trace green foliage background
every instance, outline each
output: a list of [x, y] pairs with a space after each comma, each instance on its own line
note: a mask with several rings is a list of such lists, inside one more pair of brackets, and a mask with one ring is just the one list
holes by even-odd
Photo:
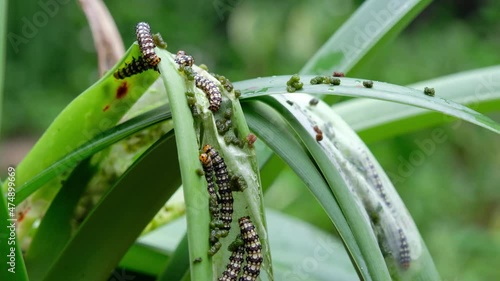
[[[213, 70], [235, 81], [262, 76], [296, 73], [306, 61], [356, 8], [361, 1], [341, 0], [301, 1], [267, 1], [261, 0], [221, 1], [124, 1], [111, 0], [106, 3], [117, 24], [126, 46], [134, 41], [134, 26], [139, 21], [148, 21], [155, 31], [161, 32], [171, 50], [184, 49], [196, 58], [197, 63], [205, 63]], [[446, 142], [437, 144], [434, 152], [427, 156], [421, 164], [412, 166], [411, 172], [395, 180], [395, 184], [414, 218], [444, 280], [493, 280], [500, 279], [495, 260], [500, 256], [500, 194], [497, 189], [500, 175], [497, 171], [500, 164], [498, 136], [476, 126], [460, 123], [452, 123], [441, 127], [447, 136]], [[60, 3], [48, 0], [32, 1], [9, 1], [7, 33], [5, 91], [2, 124], [2, 140], [19, 135], [38, 136], [69, 101], [97, 80], [97, 59], [88, 24], [76, 1], [59, 1], [67, 4], [55, 4], [58, 10], [48, 16], [48, 20], [31, 33], [26, 33], [26, 21], [33, 22], [33, 17], [42, 10], [43, 3]], [[500, 23], [496, 17], [500, 12], [500, 4], [492, 0], [469, 3], [448, 0], [433, 3], [394, 41], [381, 50], [366, 64], [348, 75], [398, 84], [407, 84], [451, 73], [498, 64], [500, 60], [499, 45]], [[309, 221], [327, 230], [332, 229], [329, 221], [309, 193], [296, 182], [293, 172], [280, 174], [289, 184], [271, 187], [265, 198], [267, 204]], [[368, 145], [389, 174], [395, 174], [419, 147], [416, 143], [430, 138], [433, 128]], [[18, 45], [12, 43], [12, 34], [25, 37], [26, 41]], [[488, 115], [498, 122], [500, 114]]]

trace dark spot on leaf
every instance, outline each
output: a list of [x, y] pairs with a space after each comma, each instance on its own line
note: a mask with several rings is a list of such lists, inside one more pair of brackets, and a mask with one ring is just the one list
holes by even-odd
[[116, 91], [116, 97], [117, 99], [121, 99], [121, 98], [125, 97], [128, 91], [128, 85], [126, 81], [124, 81], [118, 88]]
[[106, 112], [110, 107], [111, 106], [107, 105], [103, 108], [103, 112]]

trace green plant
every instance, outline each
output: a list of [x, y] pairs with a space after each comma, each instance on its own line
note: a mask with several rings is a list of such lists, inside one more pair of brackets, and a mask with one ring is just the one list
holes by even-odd
[[[192, 280], [209, 280], [224, 268], [228, 255], [224, 245], [220, 253], [211, 259], [207, 258], [209, 229], [208, 200], [203, 187], [203, 178], [194, 172], [202, 167], [198, 161], [199, 147], [205, 143], [218, 144], [231, 170], [245, 179], [248, 188], [242, 193], [235, 192], [237, 215], [251, 214], [264, 244], [265, 261], [261, 279], [272, 280], [270, 252], [268, 247], [258, 168], [254, 152], [246, 143], [241, 150], [220, 136], [202, 94], [196, 91], [183, 73], [179, 73], [170, 53], [159, 49], [161, 76], [152, 71], [133, 77], [124, 84], [113, 79], [111, 73], [140, 52], [134, 44], [118, 65], [65, 109], [17, 169], [16, 182], [18, 186], [15, 203], [28, 206], [18, 233], [20, 238], [33, 238], [24, 258], [31, 280], [104, 280], [121, 259], [124, 266], [165, 278], [175, 276], [179, 280], [186, 277], [190, 268]], [[416, 280], [439, 280], [438, 276], [424, 244], [389, 180], [364, 144], [347, 124], [323, 101], [311, 102], [312, 97], [296, 93], [285, 96], [287, 77], [270, 77], [234, 83], [235, 88], [241, 90], [240, 104], [231, 90], [224, 96], [229, 100], [215, 116], [219, 120], [229, 108], [234, 128], [238, 129], [231, 137], [244, 142], [249, 132], [245, 120], [252, 131], [267, 144], [267, 149], [256, 144], [261, 168], [270, 169], [273, 158], [280, 157], [301, 177], [330, 217], [346, 247], [358, 276], [365, 280], [409, 279]], [[365, 34], [363, 44], [359, 46], [354, 28], [370, 24], [370, 13], [388, 8], [386, 1], [371, 1], [362, 6], [358, 11], [307, 64], [300, 77], [304, 86], [298, 92], [321, 96], [340, 95], [384, 100], [435, 110], [433, 114], [417, 109], [411, 111], [398, 105], [353, 99], [333, 106], [366, 138], [380, 139], [416, 129], [435, 124], [443, 121], [438, 113], [443, 113], [478, 125], [497, 133], [500, 126], [483, 115], [451, 101], [456, 98], [463, 98], [462, 103], [488, 105], [489, 109], [498, 110], [498, 93], [475, 97], [476, 92], [456, 84], [456, 79], [443, 78], [441, 87], [435, 97], [425, 96], [423, 91], [374, 81], [372, 88], [364, 88], [362, 79], [340, 78], [340, 85], [321, 84], [309, 85], [315, 77], [307, 74], [326, 74], [334, 70], [347, 72], [358, 66], [385, 41], [394, 36], [428, 1], [414, 1], [390, 14], [387, 25], [378, 24], [371, 34]], [[162, 247], [149, 240], [134, 242], [146, 225], [182, 182], [187, 210], [187, 236], [174, 252], [162, 253]], [[153, 95], [166, 89], [169, 102], [115, 125], [141, 96]], [[405, 238], [410, 242], [410, 255], [419, 250], [406, 271], [400, 268], [393, 243], [401, 240], [398, 231], [403, 225]], [[84, 193], [96, 178], [101, 182], [108, 182], [109, 189]], [[125, 163], [112, 174], [106, 172], [115, 157]], [[32, 233], [31, 225], [47, 207], [47, 211], [36, 233]], [[80, 225], [73, 215], [75, 205], [81, 206], [84, 220]], [[188, 105], [189, 99], [194, 95], [199, 113], [194, 117]], [[463, 74], [460, 81], [472, 78], [483, 73]], [[96, 204], [86, 211], [84, 201], [95, 200]], [[290, 279], [290, 272], [287, 263], [281, 277]], [[119, 144], [114, 144], [138, 132], [144, 133]], [[140, 261], [147, 258], [154, 260], [155, 268]], [[158, 77], [162, 77], [164, 85], [151, 86]], [[22, 259], [18, 259], [18, 270], [23, 271]], [[18, 280], [27, 280], [26, 275], [17, 274]], [[8, 212], [2, 212], [1, 220], [6, 221]], [[279, 224], [287, 221], [282, 218], [272, 223]], [[489, 69], [485, 74], [490, 75], [497, 69]], [[168, 264], [162, 272], [163, 265], [168, 259]], [[2, 271], [6, 278], [13, 277]], [[156, 218], [158, 224], [166, 223]]]

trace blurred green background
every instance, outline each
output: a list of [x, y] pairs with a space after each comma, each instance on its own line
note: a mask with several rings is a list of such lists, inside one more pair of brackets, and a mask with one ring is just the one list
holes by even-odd
[[[140, 21], [148, 21], [154, 31], [161, 32], [172, 53], [181, 48], [193, 55], [198, 63], [205, 63], [210, 69], [235, 81], [257, 77], [296, 73], [311, 56], [362, 2], [358, 0], [274, 1], [255, 0], [173, 1], [111, 1], [105, 1], [118, 26], [126, 47], [134, 41], [134, 25]], [[441, 126], [448, 137], [422, 164], [414, 167], [409, 176], [396, 180], [395, 185], [415, 220], [444, 280], [500, 280], [500, 273], [497, 266], [500, 255], [500, 176], [500, 149], [498, 136], [483, 129], [468, 124], [454, 123]], [[8, 10], [6, 75], [0, 146], [0, 168], [4, 171], [7, 164], [16, 164], [53, 119], [72, 99], [98, 79], [97, 60], [89, 27], [77, 1], [57, 0], [25, 1], [10, 1]], [[500, 60], [500, 3], [493, 0], [472, 1], [445, 0], [432, 3], [397, 39], [389, 43], [355, 73], [346, 75], [384, 81], [403, 85], [452, 73], [498, 64]], [[329, 230], [331, 226], [326, 216], [305, 188], [297, 184], [293, 173], [286, 171], [279, 176], [289, 183], [271, 187], [265, 197], [268, 204]], [[418, 147], [414, 141], [429, 138], [433, 128], [388, 140], [368, 144], [389, 174], [394, 174]], [[43, 22], [40, 13], [47, 2], [57, 3]], [[31, 31], [25, 22], [38, 21], [39, 25]], [[500, 113], [487, 114], [499, 123]]]

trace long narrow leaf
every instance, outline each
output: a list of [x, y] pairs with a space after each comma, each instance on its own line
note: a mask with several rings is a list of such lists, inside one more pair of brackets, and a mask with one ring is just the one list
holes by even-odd
[[[181, 281], [186, 272], [189, 272], [190, 263], [188, 251], [188, 242], [187, 235], [186, 233], [178, 245], [175, 251], [169, 260], [169, 262], [163, 271], [158, 277], [157, 281]], [[201, 260], [197, 261], [193, 261], [193, 265], [194, 265]]]
[[25, 256], [26, 262], [28, 269], [29, 275], [32, 280], [42, 280], [59, 256], [71, 237], [72, 233], [72, 221], [74, 218], [74, 210], [91, 177], [92, 170], [89, 166], [90, 158], [87, 158], [78, 165], [67, 179], [46, 213], [35, 235]]
[[[17, 166], [18, 176], [15, 181], [18, 186], [22, 185], [53, 164], [66, 154], [70, 153], [83, 144], [89, 141], [97, 135], [115, 126], [123, 116], [146, 91], [159, 76], [155, 71], [148, 71], [140, 75], [136, 75], [124, 80], [116, 79], [113, 74], [126, 60], [131, 61], [133, 57], [138, 57], [140, 52], [139, 47], [135, 43], [128, 51], [122, 62], [119, 63], [96, 83], [75, 98], [56, 118], [26, 156]], [[67, 175], [60, 174], [49, 182], [45, 184], [43, 189], [35, 192], [27, 199], [21, 202], [18, 198], [18, 217], [24, 218], [18, 225], [18, 237], [22, 243], [28, 242], [29, 232], [33, 225], [44, 213], [60, 188], [63, 181]]]
[[[103, 197], [100, 202], [83, 223], [50, 270], [44, 280], [50, 281], [65, 280], [104, 280], [116, 266], [122, 257], [154, 215], [181, 184], [180, 171], [177, 161], [171, 161], [178, 157], [172, 131], [159, 140], [134, 163], [120, 179], [108, 194]], [[95, 235], [99, 232], [103, 235]]]
[[351, 192], [352, 188], [349, 179], [345, 177], [339, 163], [326, 151], [322, 147], [311, 134], [312, 128], [310, 117], [306, 115], [293, 106], [287, 104], [285, 96], [281, 95], [274, 97], [268, 96], [262, 99], [264, 101], [280, 112], [304, 143], [320, 169], [335, 197], [343, 213], [361, 251], [361, 254], [365, 260], [367, 269], [372, 280], [389, 280], [390, 276], [376, 239], [369, 224], [367, 222], [364, 214], [357, 204], [353, 194]]
[[[307, 95], [287, 95], [286, 97], [280, 96], [275, 98], [291, 112], [302, 127], [296, 127], [304, 133], [303, 138], [309, 139], [310, 145], [318, 144], [323, 153], [317, 154], [317, 160], [326, 156], [340, 173], [359, 205], [370, 219], [367, 225], [372, 225], [382, 252], [393, 277], [397, 276], [403, 280], [439, 280], [439, 276], [412, 219], [389, 179], [368, 149], [347, 124], [324, 103], [320, 102], [316, 105], [306, 105], [311, 97]], [[331, 171], [331, 169], [320, 162], [319, 166], [324, 171]], [[317, 139], [317, 131], [322, 129], [322, 139]], [[293, 105], [288, 105], [289, 101], [293, 101]], [[356, 220], [355, 223], [364, 223]], [[329, 173], [325, 176], [328, 180]], [[315, 129], [309, 129], [315, 125]]]
[[430, 0], [412, 0], [404, 1], [379, 0], [375, 1], [366, 1], [356, 11], [315, 54], [300, 71], [301, 74], [317, 74], [330, 73], [333, 71], [355, 72], [355, 68], [362, 67], [361, 60], [365, 61], [388, 41], [395, 37], [414, 17], [430, 3]]
[[[201, 188], [204, 184], [203, 179], [196, 173], [196, 169], [202, 169], [201, 165], [198, 159], [198, 148], [197, 137], [193, 127], [194, 121], [185, 94], [187, 90], [184, 80], [180, 75], [177, 69], [177, 65], [174, 61], [171, 54], [164, 50], [160, 50], [159, 55], [162, 60], [160, 67], [161, 74], [168, 96], [172, 111], [172, 116], [176, 133], [175, 137], [179, 154], [178, 158], [182, 180], [188, 225], [188, 230], [189, 256], [191, 261], [200, 257], [206, 257], [208, 250], [209, 226], [209, 218], [208, 209], [203, 207], [208, 205], [208, 198]], [[190, 268], [190, 275], [193, 280], [208, 281], [212, 279], [212, 274], [211, 263], [205, 258], [198, 264]]]
[[[449, 115], [480, 126], [496, 133], [500, 133], [500, 125], [492, 120], [488, 117], [462, 105], [439, 97], [431, 97], [424, 94], [423, 91], [392, 84], [374, 81], [373, 88], [366, 88], [362, 85], [363, 80], [352, 78], [340, 78], [341, 83], [339, 86], [327, 85], [305, 85], [299, 93], [339, 95], [341, 96], [369, 98], [395, 102], [436, 111]], [[277, 76], [279, 77], [259, 78], [237, 83], [237, 87], [241, 89], [243, 98], [258, 97], [256, 96], [281, 94], [286, 93], [286, 86], [289, 76]], [[301, 76], [302, 81], [309, 81], [314, 76]]]
[[[331, 106], [335, 112], [342, 116], [360, 135], [366, 141], [375, 141], [396, 135], [410, 132], [451, 121], [449, 118], [444, 118], [440, 113], [432, 112], [419, 108], [406, 105], [366, 99], [354, 99]], [[462, 104], [482, 113], [500, 110], [500, 85], [496, 79], [500, 74], [500, 66], [495, 66], [446, 76], [410, 85], [411, 88], [420, 89], [431, 87], [435, 88], [436, 96]]]
[[[310, 189], [332, 220], [333, 223], [340, 234], [353, 260], [357, 265], [356, 267], [359, 271], [360, 277], [364, 280], [372, 280], [368, 271], [367, 262], [362, 255], [351, 230], [335, 198], [322, 175], [314, 163], [309, 157], [294, 132], [292, 132], [281, 116], [277, 114], [270, 108], [263, 104], [254, 102], [244, 103], [247, 120], [251, 128], [273, 151], [287, 162], [290, 166], [302, 179]], [[269, 126], [270, 121], [274, 126]]]

